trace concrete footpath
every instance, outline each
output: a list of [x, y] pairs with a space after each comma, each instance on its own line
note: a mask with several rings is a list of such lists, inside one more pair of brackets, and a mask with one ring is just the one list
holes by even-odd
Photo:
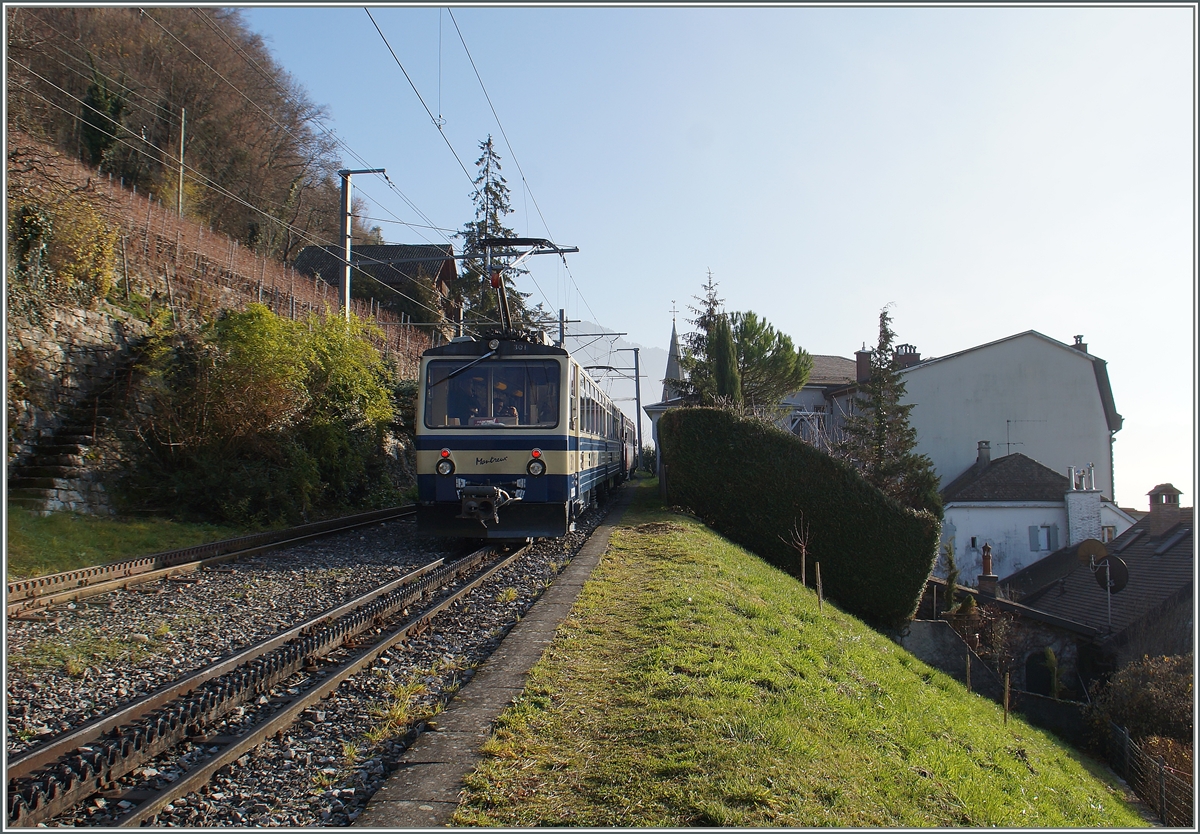
[[487, 739], [499, 714], [523, 691], [527, 673], [543, 653], [608, 546], [612, 531], [621, 519], [637, 488], [631, 485], [622, 490], [615, 506], [574, 558], [478, 670], [471, 682], [461, 689], [437, 718], [438, 730], [423, 732], [403, 755], [398, 768], [372, 798], [353, 826], [369, 828], [427, 828], [445, 826], [458, 804], [464, 778], [480, 760], [479, 748]]

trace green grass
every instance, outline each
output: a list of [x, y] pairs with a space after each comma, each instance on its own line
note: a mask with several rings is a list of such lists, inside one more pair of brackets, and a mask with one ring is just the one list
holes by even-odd
[[28, 646], [19, 654], [9, 654], [8, 661], [10, 668], [33, 673], [41, 670], [60, 671], [72, 677], [80, 677], [91, 663], [103, 665], [117, 661], [139, 662], [149, 657], [150, 653], [140, 644], [130, 639], [115, 638], [88, 632], [69, 639], [48, 638]]
[[451, 823], [455, 825], [641, 827], [725, 826], [1054, 827], [1121, 827], [1146, 825], [1094, 763], [1013, 715], [1005, 725], [1002, 709], [931, 668], [828, 602], [821, 612], [814, 594], [786, 575], [715, 535], [690, 517], [665, 513], [645, 487], [567, 620], [530, 675], [524, 694], [502, 715]]
[[10, 506], [8, 512], [6, 577], [8, 581], [70, 570], [238, 536], [247, 532], [244, 528], [206, 524], [183, 523], [157, 518], [115, 519], [84, 516], [71, 513], [56, 513], [43, 517], [31, 511]]

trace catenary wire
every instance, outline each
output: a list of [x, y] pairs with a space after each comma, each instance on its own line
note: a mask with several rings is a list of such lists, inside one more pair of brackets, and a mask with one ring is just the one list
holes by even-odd
[[363, 7], [365, 11], [382, 39], [389, 52], [409, 83], [434, 125], [438, 127], [439, 132], [446, 144], [470, 182], [474, 191], [482, 200], [483, 197], [462, 160], [449, 141], [441, 127], [424, 101], [412, 80], [403, 66], [369, 9]]
[[[185, 165], [185, 170], [190, 171], [194, 179], [217, 193], [254, 211], [293, 233], [299, 238], [317, 246], [337, 246], [332, 242], [322, 240], [306, 230], [300, 229], [276, 217], [270, 213], [229, 191], [200, 172]], [[99, 111], [41, 76], [30, 68], [17, 63], [17, 65], [82, 105], [98, 113]], [[431, 312], [441, 315], [441, 311], [407, 295], [407, 294], [376, 281], [392, 292]], [[114, 134], [101, 130], [98, 131], [140, 154], [153, 158], [147, 151]], [[34, 95], [73, 118], [81, 121], [82, 117], [35, 91], [31, 91]], [[376, 258], [363, 257], [362, 260], [369, 264], [384, 266], [394, 266]], [[163, 152], [147, 140], [141, 140], [159, 153]]]
[[[487, 91], [481, 76], [451, 9], [447, 10], [455, 27], [474, 72], [508, 148], [510, 154], [520, 173], [522, 181], [549, 236], [553, 239], [553, 235], [550, 230], [534, 194], [528, 183], [521, 166], [496, 110]], [[567, 272], [580, 298], [587, 307], [593, 318], [597, 318], [589, 303], [579, 287], [567, 265]], [[565, 266], [566, 257], [562, 256]]]
[[[364, 9], [370, 19], [397, 65], [401, 70], [416, 95], [418, 99], [430, 118], [431, 122], [437, 127], [440, 134], [462, 169], [464, 173], [472, 183], [472, 186], [478, 196], [483, 200], [483, 196], [475, 184], [475, 180], [471, 176], [467, 170], [461, 158], [450, 143], [437, 117], [434, 116], [428, 106], [424, 101], [419, 91], [391, 46], [379, 25], [371, 13], [369, 9], [365, 8]], [[530, 275], [531, 279], [547, 304], [550, 303], [548, 298], [538, 283], [537, 280]], [[518, 164], [518, 170], [520, 170], [519, 162]], [[509, 147], [511, 153], [511, 145]], [[506, 141], [507, 144], [507, 137], [505, 137]], [[452, 13], [451, 17], [453, 21]], [[495, 112], [493, 107], [493, 113]]]
[[[291, 93], [284, 88], [251, 56], [224, 31], [214, 23], [209, 15], [202, 14], [199, 9], [192, 10], [198, 15], [245, 61], [256, 70], [288, 101], [295, 107], [300, 106]], [[307, 118], [319, 129], [345, 150], [364, 167], [371, 167], [369, 163], [351, 147], [334, 131], [325, 125], [315, 113]], [[396, 193], [416, 214], [428, 224], [426, 227], [440, 232], [444, 230], [434, 224], [432, 220], [385, 175], [385, 180], [390, 189]], [[376, 200], [372, 200], [378, 205], [394, 217], [397, 222], [417, 228], [420, 224], [408, 224]], [[450, 244], [450, 240], [443, 235], [443, 239]]]
[[[281, 124], [263, 108], [256, 103], [253, 99], [218, 72], [198, 55], [192, 49], [152, 16], [143, 9], [139, 9], [141, 13], [157, 25], [232, 89], [253, 105], [279, 128], [295, 138], [299, 139], [289, 128]], [[408, 198], [401, 195], [408, 204], [424, 219], [432, 225], [432, 221], [417, 209]], [[351, 151], [352, 155], [365, 165], [367, 163], [343, 142], [330, 132], [338, 142]], [[400, 193], [391, 182], [387, 180], [394, 190]], [[295, 102], [291, 101], [290, 97], [284, 97], [295, 106]], [[423, 239], [427, 241], [422, 234]]]
[[[287, 229], [300, 238], [314, 244], [321, 245], [321, 241], [310, 233], [299, 229], [277, 218], [249, 202], [239, 197], [213, 181], [190, 166], [184, 165], [184, 169], [188, 171], [192, 174], [194, 180], [198, 180], [211, 189], [220, 194], [245, 206], [270, 219], [282, 227]], [[178, 43], [198, 61], [228, 86], [257, 109], [278, 127], [294, 137], [296, 136], [289, 128], [281, 124], [262, 107], [257, 104], [252, 98], [239, 88], [202, 58], [192, 49], [159, 21], [143, 9], [138, 9], [141, 14], [160, 28], [170, 37]], [[326, 128], [315, 118], [311, 116], [305, 116], [306, 120], [310, 120], [322, 130], [332, 137], [334, 141], [346, 149], [351, 155], [367, 164], [359, 155], [334, 133]], [[448, 231], [434, 225], [432, 221], [418, 208], [388, 179], [387, 182], [390, 188], [398, 194], [416, 212], [424, 219], [429, 222], [428, 228], [439, 232]], [[278, 85], [265, 73], [260, 65], [251, 57], [246, 54], [240, 47], [235, 44], [230, 44], [241, 57], [255, 68], [259, 73], [264, 75], [278, 90]], [[373, 281], [388, 290], [400, 297], [405, 298], [435, 313], [441, 312], [429, 307], [399, 291], [382, 283], [377, 281]], [[101, 131], [115, 140], [120, 142], [140, 154], [153, 158], [152, 156], [143, 149], [135, 146], [115, 135], [109, 134], [105, 131]], [[206, 15], [201, 14], [202, 19], [224, 40], [229, 44], [229, 39], [227, 34], [213, 23]], [[30, 68], [25, 68], [46, 83], [62, 92], [87, 107], [88, 105], [43, 77], [39, 75]], [[169, 157], [170, 155], [143, 136], [142, 141], [159, 153], [160, 159]], [[120, 82], [103, 73], [99, 73], [103, 77], [128, 91], [133, 92], [132, 88], [122, 82]], [[405, 221], [401, 220], [385, 206], [380, 205], [383, 209], [397, 218], [394, 222], [414, 228], [420, 224], [412, 224]], [[283, 96], [294, 106], [302, 110], [311, 111], [312, 107], [306, 107], [300, 108], [299, 106], [286, 91], [280, 91]], [[72, 40], [51, 24], [39, 17], [38, 19], [45, 25], [67, 40]], [[154, 106], [170, 119], [174, 119], [174, 113], [165, 108], [161, 103]], [[50, 100], [44, 97], [39, 95], [40, 98], [71, 116], [77, 118], [75, 114], [59, 106]], [[371, 258], [363, 258], [363, 261], [370, 263], [376, 263], [387, 266], [391, 265], [383, 263]], [[55, 47], [61, 52], [77, 61], [79, 60], [76, 56], [72, 56], [67, 52], [59, 47]], [[484, 316], [478, 316], [479, 320], [484, 322], [488, 322], [491, 320]], [[86, 79], [88, 77], [76, 70], [77, 74]], [[461, 158], [459, 161], [460, 167], [466, 168], [462, 164]], [[59, 62], [64, 68], [71, 69], [65, 65]], [[397, 59], [397, 63], [401, 66], [403, 72], [403, 67]], [[324, 245], [333, 245], [327, 241]], [[151, 89], [149, 85], [145, 85], [147, 89]], [[165, 99], [165, 96], [160, 96], [160, 99]], [[443, 234], [443, 238], [450, 242]], [[363, 194], [367, 193], [360, 188]], [[140, 109], [145, 113], [145, 108]], [[536, 278], [533, 282], [537, 285]], [[385, 44], [387, 43], [386, 38], [384, 38]], [[538, 286], [539, 291], [541, 292], [540, 286]], [[200, 10], [195, 10], [198, 14]], [[424, 234], [420, 236], [424, 239]], [[395, 58], [394, 51], [392, 56]], [[546, 295], [542, 292], [543, 297]], [[376, 204], [379, 204], [376, 199]], [[429, 242], [426, 237], [426, 242]]]
[[[255, 103], [251, 97], [218, 72], [208, 63], [202, 59], [186, 44], [176, 36], [159, 21], [142, 9], [140, 9], [141, 14], [155, 24], [224, 82], [228, 86], [252, 104], [278, 127], [299, 140], [293, 131], [281, 124], [275, 119], [263, 108]], [[228, 44], [248, 63], [273, 85], [288, 102], [299, 111], [306, 111], [310, 112], [314, 109], [310, 106], [302, 106], [286, 91], [281, 89], [259, 64], [235, 43], [231, 41], [226, 33], [212, 21], [208, 15], [202, 14], [198, 8], [195, 12]], [[368, 164], [352, 148], [312, 116], [306, 116], [304, 120], [313, 122], [319, 128], [333, 138], [333, 140], [343, 147], [353, 156], [365, 165]], [[429, 228], [442, 232], [441, 228], [434, 225], [431, 220], [388, 179], [384, 177], [388, 184], [414, 211], [429, 223]], [[115, 85], [131, 93], [136, 91], [123, 82], [119, 81], [104, 73], [99, 72], [92, 67], [95, 72]], [[73, 40], [52, 24], [39, 16], [34, 16], [44, 25], [68, 41]], [[159, 103], [154, 107], [169, 119], [175, 119], [175, 114], [170, 109]], [[396, 218], [395, 222], [413, 227], [419, 224], [410, 224], [398, 218], [391, 210], [374, 199], [375, 203]], [[159, 152], [164, 159], [170, 155], [158, 148], [143, 135], [142, 140]], [[87, 75], [58, 61], [59, 65], [87, 80]], [[55, 48], [64, 55], [82, 63], [81, 59], [56, 46]], [[66, 91], [39, 75], [44, 82], [69, 95]], [[292, 232], [305, 239], [312, 239], [289, 226]], [[185, 169], [193, 172], [198, 179], [202, 177], [197, 171], [185, 165]], [[208, 185], [221, 191], [212, 181], [208, 180]], [[432, 243], [419, 232], [417, 233], [428, 243]], [[450, 240], [443, 234], [443, 239], [449, 244]], [[166, 95], [159, 95], [159, 99], [166, 100]], [[148, 85], [142, 85], [147, 89], [155, 89]], [[224, 192], [225, 196], [234, 197], [230, 193]], [[247, 202], [246, 205], [261, 211]], [[360, 187], [360, 191], [366, 195], [365, 191]], [[389, 291], [397, 292], [388, 286]], [[398, 293], [403, 297], [408, 298], [402, 293]], [[140, 108], [143, 112], [147, 112], [144, 108]], [[145, 152], [135, 148], [140, 152]]]

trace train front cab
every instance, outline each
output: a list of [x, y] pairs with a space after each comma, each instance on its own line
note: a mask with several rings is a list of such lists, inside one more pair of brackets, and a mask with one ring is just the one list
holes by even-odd
[[565, 403], [567, 353], [559, 348], [522, 341], [457, 341], [428, 351], [423, 355], [417, 408], [418, 532], [425, 535], [498, 539], [563, 536], [570, 528], [569, 506], [572, 476]]
[[570, 356], [561, 348], [520, 341], [460, 341], [427, 351], [422, 362], [417, 431], [418, 481], [418, 532], [428, 535], [501, 539], [561, 536], [574, 528], [575, 518], [624, 477], [625, 467], [621, 446], [621, 413]]

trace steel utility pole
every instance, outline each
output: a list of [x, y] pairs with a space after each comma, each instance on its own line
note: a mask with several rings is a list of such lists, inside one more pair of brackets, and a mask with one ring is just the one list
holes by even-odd
[[640, 348], [635, 347], [631, 348], [617, 348], [616, 351], [634, 351], [634, 372], [636, 416], [635, 420], [637, 451], [637, 469], [643, 469], [642, 448], [642, 414], [640, 390]]
[[640, 391], [640, 348], [634, 347], [633, 351], [635, 355], [635, 393], [636, 417], [635, 422], [637, 442], [637, 469], [641, 470], [643, 467], [642, 452], [642, 411]]
[[341, 231], [343, 243], [343, 272], [341, 284], [339, 291], [339, 299], [345, 319], [350, 320], [351, 254], [352, 215], [351, 178], [353, 174], [385, 173], [385, 169], [373, 169], [351, 170], [343, 169], [338, 172], [342, 179], [342, 202]]

